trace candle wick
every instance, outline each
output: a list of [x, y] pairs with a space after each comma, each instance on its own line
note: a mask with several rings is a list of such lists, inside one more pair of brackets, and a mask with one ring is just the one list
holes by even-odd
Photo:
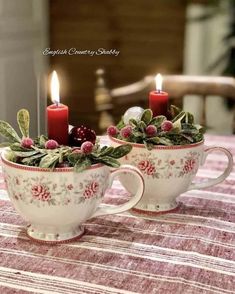
[[159, 89], [157, 89], [157, 93], [160, 94], [161, 92], [161, 90]]
[[56, 105], [57, 108], [59, 106], [59, 102], [56, 100], [54, 102]]

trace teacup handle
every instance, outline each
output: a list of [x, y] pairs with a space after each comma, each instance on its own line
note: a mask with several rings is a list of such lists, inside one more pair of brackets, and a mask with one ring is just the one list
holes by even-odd
[[214, 151], [220, 151], [224, 153], [227, 157], [228, 159], [228, 163], [226, 168], [222, 174], [216, 178], [212, 179], [209, 179], [208, 181], [200, 183], [192, 183], [189, 188], [188, 190], [199, 189], [201, 189], [213, 186], [221, 182], [229, 175], [233, 168], [233, 157], [231, 153], [226, 149], [222, 147], [206, 147], [206, 148], [204, 151], [200, 165], [202, 165], [204, 164], [209, 153], [213, 152]]
[[128, 173], [133, 175], [135, 176], [137, 180], [137, 184], [138, 188], [136, 194], [132, 196], [130, 200], [125, 203], [121, 205], [115, 206], [110, 206], [108, 205], [104, 207], [99, 206], [95, 212], [91, 217], [95, 217], [110, 214], [115, 214], [123, 212], [130, 209], [138, 203], [143, 195], [144, 191], [144, 180], [141, 173], [136, 167], [129, 165], [122, 165], [121, 167], [111, 172], [111, 176], [110, 174], [108, 189], [112, 186], [113, 181], [115, 177], [124, 173]]

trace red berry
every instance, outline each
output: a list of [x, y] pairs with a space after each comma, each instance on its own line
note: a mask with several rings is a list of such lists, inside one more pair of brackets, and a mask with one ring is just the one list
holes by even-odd
[[116, 126], [109, 126], [107, 130], [107, 134], [110, 136], [114, 136], [115, 137], [117, 135], [119, 131]]
[[72, 146], [76, 146], [81, 147], [82, 143], [89, 141], [93, 144], [95, 144], [96, 139], [96, 135], [95, 131], [85, 126], [81, 125], [82, 126], [74, 127], [72, 128], [69, 133], [69, 145]]
[[47, 142], [46, 140], [45, 147], [47, 149], [54, 149], [58, 148], [59, 144], [58, 145], [57, 141], [53, 140], [48, 140]]
[[84, 142], [81, 146], [81, 149], [82, 153], [86, 154], [90, 154], [92, 152], [93, 148], [94, 145], [89, 141]]
[[30, 148], [33, 144], [34, 146], [34, 141], [30, 138], [23, 138], [21, 142], [21, 146], [25, 148]]
[[131, 126], [125, 126], [125, 127], [121, 129], [120, 133], [123, 138], [129, 138], [131, 136], [132, 132], [132, 130]]
[[151, 137], [156, 135], [157, 131], [157, 129], [154, 125], [150, 125], [146, 127], [145, 131], [147, 135]]
[[173, 126], [173, 123], [171, 121], [167, 120], [165, 120], [161, 125], [162, 132], [163, 131], [167, 132], [171, 130], [172, 130]]

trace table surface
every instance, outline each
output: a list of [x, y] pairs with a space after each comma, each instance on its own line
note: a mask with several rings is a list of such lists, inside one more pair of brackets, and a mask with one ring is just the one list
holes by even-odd
[[[178, 197], [180, 207], [177, 213], [171, 213], [160, 216], [154, 219], [137, 217], [127, 212], [116, 215], [95, 218], [85, 222], [86, 234], [79, 240], [71, 243], [51, 246], [30, 241], [25, 232], [25, 223], [16, 212], [8, 198], [4, 185], [3, 177], [0, 169], [0, 293], [103, 293], [209, 293], [235, 293], [235, 171], [222, 183], [209, 189], [190, 191]], [[220, 174], [226, 163], [225, 157], [219, 153], [210, 156], [198, 174], [198, 178], [214, 177]], [[124, 201], [128, 196], [117, 180], [111, 190], [107, 191], [103, 202], [115, 205]], [[206, 136], [206, 144], [227, 147], [235, 156], [235, 137], [210, 136]]]

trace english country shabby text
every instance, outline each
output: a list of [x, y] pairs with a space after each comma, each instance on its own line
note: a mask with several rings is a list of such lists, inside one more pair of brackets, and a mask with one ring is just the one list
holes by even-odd
[[50, 48], [45, 48], [43, 52], [43, 55], [48, 55], [52, 56], [59, 55], [87, 55], [92, 56], [109, 55], [118, 56], [120, 53], [121, 52], [116, 49], [111, 49], [99, 48], [95, 50], [91, 50], [87, 49], [84, 50], [75, 48], [63, 49], [56, 49], [54, 50]]

